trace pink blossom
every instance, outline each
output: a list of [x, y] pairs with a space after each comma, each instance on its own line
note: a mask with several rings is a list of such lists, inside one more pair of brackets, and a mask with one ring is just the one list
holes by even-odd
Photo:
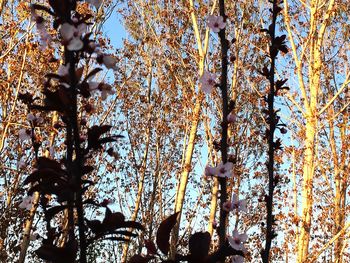
[[38, 233], [32, 232], [30, 235], [30, 240], [33, 241], [37, 240], [40, 236]]
[[99, 87], [99, 88], [101, 92], [101, 96], [102, 100], [106, 100], [107, 96], [110, 95], [116, 94], [115, 93], [115, 92], [112, 88], [112, 86], [107, 84], [104, 84]]
[[87, 0], [85, 1], [92, 5], [94, 5], [96, 9], [98, 9], [102, 3], [102, 0]]
[[227, 202], [224, 202], [223, 206], [223, 210], [227, 212], [230, 212], [231, 210], [231, 208], [232, 206], [230, 201], [225, 201]]
[[78, 26], [72, 25], [68, 23], [64, 23], [60, 28], [60, 33], [64, 41], [67, 46], [67, 49], [71, 51], [77, 51], [82, 49], [84, 44], [82, 40], [81, 39], [82, 34], [87, 30], [87, 25], [84, 23], [79, 24]]
[[103, 55], [102, 62], [106, 67], [106, 68], [111, 69], [115, 69], [116, 63], [117, 63], [117, 59], [114, 57], [110, 55]]
[[220, 177], [224, 178], [228, 178], [232, 177], [233, 173], [232, 172], [233, 167], [233, 163], [229, 162], [225, 163], [226, 164], [220, 163], [217, 167], [217, 176]]
[[227, 117], [227, 121], [230, 123], [232, 123], [236, 122], [236, 115], [232, 112], [230, 112]]
[[34, 200], [34, 196], [28, 196], [26, 197], [25, 197], [19, 205], [19, 208], [29, 210], [32, 208], [33, 200]]
[[39, 33], [40, 39], [40, 46], [42, 50], [46, 49], [46, 47], [50, 44], [52, 40], [51, 36], [47, 31], [45, 26], [43, 22], [41, 23], [37, 23], [36, 26], [37, 32]]
[[17, 165], [17, 169], [20, 169], [21, 170], [25, 168], [26, 166], [26, 164], [24, 160], [22, 159], [24, 158], [21, 158], [18, 163]]
[[207, 177], [215, 176], [217, 173], [217, 169], [214, 167], [212, 167], [208, 165], [205, 167], [205, 170], [204, 175]]
[[69, 70], [70, 64], [68, 63], [65, 65], [61, 64], [58, 69], [57, 73], [58, 75], [63, 77], [64, 76], [65, 76], [69, 74]]
[[244, 262], [244, 258], [242, 256], [238, 255], [234, 255], [232, 258], [232, 263], [243, 263]]
[[30, 112], [27, 116], [27, 120], [30, 121], [35, 121], [36, 118], [35, 115], [34, 115], [31, 113]]
[[241, 234], [240, 235], [236, 229], [233, 232], [232, 237], [230, 236], [228, 236], [228, 240], [231, 247], [236, 250], [243, 251], [245, 250], [243, 243], [247, 240], [248, 236], [247, 237], [246, 233]]
[[27, 120], [36, 124], [39, 124], [43, 122], [43, 118], [40, 115], [40, 113], [38, 113], [35, 115], [31, 113], [30, 112], [27, 116]]
[[31, 138], [31, 131], [23, 128], [24, 129], [19, 130], [19, 138], [21, 141], [30, 140]]
[[32, 19], [36, 22], [36, 27], [38, 34], [39, 32], [40, 40], [40, 48], [43, 49], [44, 49], [51, 43], [52, 39], [50, 35], [47, 31], [44, 23], [44, 19], [36, 13], [34, 8], [32, 6], [31, 8], [31, 15]]
[[216, 84], [216, 75], [213, 73], [207, 72], [209, 71], [204, 71], [202, 75], [199, 80], [203, 92], [209, 94], [211, 93], [213, 89]]
[[217, 33], [221, 30], [225, 28], [226, 24], [222, 16], [217, 16], [211, 15], [207, 17], [209, 18], [208, 19], [207, 24], [210, 29], [214, 32]]
[[89, 89], [90, 91], [94, 91], [99, 90], [101, 92], [101, 96], [102, 100], [104, 100], [106, 99], [108, 95], [112, 95], [115, 94], [115, 91], [113, 90], [111, 85], [104, 83], [97, 82], [91, 81], [89, 83], [88, 81]]
[[54, 157], [55, 155], [55, 150], [53, 146], [49, 147], [49, 152], [51, 157]]
[[232, 195], [231, 210], [236, 209], [239, 211], [246, 212], [247, 212], [247, 201], [245, 199], [239, 200], [238, 199], [237, 195], [235, 194]]
[[100, 84], [100, 82], [90, 81], [88, 82], [87, 82], [89, 86], [89, 91], [94, 91], [98, 90], [98, 88]]

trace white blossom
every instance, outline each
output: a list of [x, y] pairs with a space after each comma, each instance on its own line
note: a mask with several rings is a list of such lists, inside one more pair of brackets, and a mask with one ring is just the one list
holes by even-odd
[[82, 40], [81, 39], [82, 34], [86, 32], [88, 26], [84, 23], [79, 24], [78, 26], [72, 25], [68, 23], [64, 23], [60, 28], [60, 33], [67, 46], [67, 49], [71, 51], [77, 51], [82, 49], [84, 44]]
[[19, 208], [29, 210], [32, 208], [33, 200], [34, 200], [34, 196], [28, 196], [24, 198], [23, 198], [22, 202], [19, 204]]
[[85, 1], [92, 5], [94, 5], [97, 10], [99, 8], [103, 1], [104, 0], [87, 0]]
[[213, 73], [207, 72], [209, 71], [204, 71], [201, 77], [200, 77], [199, 81], [201, 85], [202, 91], [208, 94], [211, 93], [216, 84], [216, 75]]
[[230, 236], [228, 236], [228, 241], [231, 247], [236, 250], [243, 251], [245, 250], [243, 243], [247, 240], [248, 237], [246, 233], [241, 234], [240, 235], [236, 229], [233, 232], [232, 237]]
[[31, 138], [31, 132], [29, 130], [22, 128], [24, 129], [19, 130], [19, 139], [22, 141], [30, 140]]
[[222, 16], [217, 16], [211, 15], [207, 17], [209, 18], [208, 19], [207, 24], [210, 29], [214, 32], [217, 33], [221, 30], [225, 28], [226, 24]]

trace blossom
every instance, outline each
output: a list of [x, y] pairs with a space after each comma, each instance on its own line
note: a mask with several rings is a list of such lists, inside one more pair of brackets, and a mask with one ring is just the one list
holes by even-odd
[[211, 93], [213, 89], [216, 84], [216, 75], [213, 73], [207, 72], [209, 71], [204, 71], [202, 75], [199, 80], [202, 89], [205, 93], [209, 94]]
[[21, 169], [20, 170], [25, 168], [26, 167], [26, 163], [25, 162], [22, 157], [18, 162], [17, 165], [17, 169]]
[[212, 167], [208, 165], [205, 167], [204, 175], [207, 177], [213, 176], [217, 174], [217, 170], [216, 167]]
[[217, 176], [219, 177], [226, 178], [224, 177], [228, 178], [232, 177], [232, 175], [233, 163], [229, 162], [225, 163], [226, 164], [220, 163], [217, 167]]
[[116, 58], [110, 55], [103, 55], [102, 62], [106, 67], [106, 68], [111, 69], [115, 69], [115, 67], [117, 60]]
[[30, 112], [27, 116], [27, 120], [30, 121], [34, 121], [36, 119], [35, 115], [34, 115], [31, 113]]
[[208, 177], [213, 176], [224, 177], [222, 178], [228, 177], [226, 178], [232, 177], [232, 175], [233, 163], [229, 162], [225, 163], [226, 164], [221, 163], [216, 167], [212, 167], [208, 165], [205, 168], [205, 170], [204, 175]]
[[243, 243], [247, 240], [248, 237], [246, 233], [241, 234], [240, 235], [236, 229], [233, 232], [232, 238], [231, 236], [228, 236], [228, 241], [230, 245], [233, 249], [242, 251], [245, 250]]
[[207, 24], [210, 29], [214, 32], [217, 33], [221, 30], [225, 28], [226, 24], [222, 16], [217, 16], [211, 15], [207, 17], [209, 18], [208, 19]]
[[82, 34], [87, 30], [87, 25], [84, 23], [79, 24], [78, 26], [72, 25], [68, 23], [64, 23], [60, 28], [60, 33], [67, 46], [67, 49], [71, 51], [77, 51], [82, 49], [84, 44], [82, 40], [81, 39]]
[[32, 241], [38, 240], [37, 239], [41, 236], [37, 233], [34, 232], [30, 233], [29, 239]]
[[40, 113], [38, 113], [35, 115], [31, 113], [30, 112], [27, 116], [27, 120], [36, 124], [39, 124], [43, 122], [43, 118], [40, 115]]
[[19, 138], [21, 141], [30, 140], [31, 138], [31, 131], [28, 130], [23, 128], [23, 130], [22, 128], [19, 132]]
[[233, 194], [231, 204], [231, 210], [236, 209], [239, 211], [247, 212], [247, 201], [245, 199], [239, 200], [238, 199], [237, 195], [235, 194]]
[[239, 200], [238, 199], [236, 194], [233, 194], [232, 196], [232, 200], [230, 201], [226, 201], [223, 205], [223, 209], [227, 212], [234, 211], [232, 210], [236, 209], [239, 211], [247, 212], [247, 206], [246, 208], [247, 202], [245, 199]]
[[88, 82], [90, 92], [91, 91], [99, 90], [101, 92], [101, 96], [102, 100], [104, 100], [106, 99], [108, 95], [112, 95], [116, 92], [112, 89], [112, 86], [108, 84], [104, 83], [97, 82], [92, 81]]
[[108, 95], [112, 95], [116, 93], [115, 92], [112, 88], [112, 86], [107, 84], [104, 84], [99, 87], [99, 88], [101, 92], [101, 96], [102, 100], [105, 100], [106, 99]]
[[47, 31], [45, 26], [43, 22], [42, 23], [38, 23], [36, 24], [36, 28], [39, 34], [40, 38], [40, 46], [42, 50], [46, 49], [46, 47], [50, 44], [52, 40], [51, 36]]
[[94, 5], [97, 10], [102, 3], [102, 0], [87, 0], [85, 1], [92, 5]]
[[243, 263], [244, 262], [244, 258], [242, 256], [238, 255], [234, 255], [232, 258], [232, 263]]
[[51, 157], [54, 157], [55, 155], [55, 150], [53, 146], [51, 146], [50, 148], [49, 146], [49, 150], [48, 148]]
[[230, 123], [234, 123], [236, 120], [236, 115], [232, 112], [230, 112], [227, 116], [227, 121]]
[[40, 40], [40, 45], [41, 49], [45, 49], [47, 46], [47, 45], [51, 43], [52, 39], [50, 35], [47, 31], [44, 23], [44, 19], [36, 13], [34, 8], [32, 6], [31, 11], [31, 15], [32, 19], [36, 22], [36, 27], [38, 34], [39, 32]]
[[233, 209], [231, 209], [232, 205], [231, 201], [228, 201], [224, 202], [223, 206], [223, 210], [227, 212], [229, 212]]
[[61, 64], [58, 69], [57, 73], [58, 75], [63, 77], [64, 76], [65, 76], [69, 74], [69, 70], [70, 64], [68, 63], [65, 65]]
[[32, 206], [34, 198], [34, 196], [29, 196], [25, 197], [19, 205], [19, 208], [26, 209], [26, 210], [30, 210]]

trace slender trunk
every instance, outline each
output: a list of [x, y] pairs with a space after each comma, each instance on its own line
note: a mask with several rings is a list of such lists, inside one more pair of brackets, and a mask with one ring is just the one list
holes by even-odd
[[30, 241], [30, 235], [34, 219], [39, 202], [39, 200], [40, 196], [38, 192], [36, 192], [32, 195], [34, 195], [33, 201], [33, 205], [30, 211], [29, 217], [26, 221], [25, 226], [23, 232], [23, 236], [22, 240], [20, 253], [18, 263], [24, 263], [27, 251]]
[[302, 213], [300, 233], [298, 243], [298, 262], [302, 263], [306, 260], [308, 253], [309, 242], [310, 238], [311, 222], [312, 213], [313, 197], [313, 192], [312, 194], [313, 187], [314, 167], [315, 151], [314, 153], [316, 130], [316, 123], [317, 123], [315, 118], [311, 117], [307, 119], [306, 126], [305, 140], [304, 153], [303, 176], [302, 197], [302, 202], [301, 207]]
[[181, 214], [183, 206], [188, 179], [190, 173], [192, 168], [192, 159], [195, 143], [197, 132], [198, 125], [200, 120], [200, 115], [203, 96], [198, 96], [193, 113], [191, 128], [187, 146], [186, 148], [184, 166], [179, 183], [177, 196], [175, 206], [175, 212], [180, 212], [179, 214], [177, 223], [174, 228], [172, 240], [172, 256], [176, 255], [175, 254], [176, 247], [179, 236], [179, 231], [181, 219]]
[[[36, 192], [32, 195], [34, 196], [33, 201], [33, 205], [30, 211], [29, 216], [25, 223], [25, 227], [24, 227], [22, 240], [20, 254], [19, 258], [18, 263], [24, 263], [25, 261], [26, 256], [28, 248], [30, 241], [30, 234], [31, 232], [34, 219], [39, 202], [40, 196], [38, 192]], [[50, 145], [51, 147], [54, 143], [55, 136], [55, 132], [53, 130], [50, 135]], [[56, 112], [54, 112], [52, 118], [52, 125], [57, 122], [57, 120], [58, 116]], [[45, 152], [45, 156], [48, 157], [50, 156], [50, 153], [47, 149]]]
[[[138, 190], [136, 199], [135, 203], [135, 207], [133, 213], [131, 217], [131, 221], [136, 221], [137, 217], [140, 207], [143, 192], [146, 170], [149, 148], [150, 137], [149, 133], [149, 129], [148, 129], [146, 137], [146, 146], [141, 167], [139, 183], [138, 184]], [[130, 242], [126, 242], [123, 247], [122, 258], [121, 262], [126, 262], [127, 260], [127, 255], [129, 247]]]
[[[346, 175], [345, 169], [346, 159], [346, 151], [343, 149], [347, 149], [348, 145], [346, 137], [346, 129], [348, 118], [347, 112], [343, 112], [343, 121], [340, 128], [340, 138], [341, 142], [340, 163], [334, 158], [338, 157], [338, 156], [333, 148], [335, 149], [336, 145], [334, 135], [334, 130], [330, 137], [333, 156], [335, 169], [334, 168], [335, 178], [335, 184], [336, 190], [334, 203], [335, 209], [334, 211], [335, 215], [335, 226], [334, 230], [333, 235], [337, 235], [345, 225], [345, 216], [346, 218], [345, 209], [345, 202], [347, 186], [346, 185], [347, 180]], [[342, 263], [342, 252], [344, 245], [344, 234], [341, 234], [335, 242], [334, 255], [334, 263]], [[334, 116], [334, 111], [332, 106], [332, 110], [330, 118]], [[331, 118], [329, 123], [333, 125], [333, 121]], [[335, 171], [337, 167], [337, 172]]]
[[[218, 179], [215, 176], [213, 179], [213, 183], [211, 197], [210, 212], [208, 226], [208, 231], [212, 237], [213, 234], [214, 226], [216, 223], [215, 217], [216, 219], [216, 212], [218, 199], [219, 183]], [[213, 150], [213, 142], [214, 140], [212, 134], [210, 130], [210, 123], [208, 119], [205, 123], [205, 131], [207, 135], [207, 142], [209, 155], [211, 160], [213, 164], [217, 162], [215, 161], [218, 159], [216, 151]]]

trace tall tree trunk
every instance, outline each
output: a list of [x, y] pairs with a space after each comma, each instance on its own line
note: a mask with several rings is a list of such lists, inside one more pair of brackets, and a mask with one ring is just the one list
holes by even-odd
[[[181, 216], [184, 200], [189, 174], [192, 168], [192, 158], [194, 149], [198, 126], [200, 119], [202, 104], [204, 96], [200, 91], [197, 96], [195, 105], [192, 114], [190, 131], [188, 140], [184, 156], [183, 168], [177, 190], [175, 204], [175, 212], [180, 212], [178, 217], [177, 222], [173, 229], [173, 234], [171, 242], [171, 249], [170, 253], [172, 258], [174, 258], [176, 252], [176, 248], [179, 236], [179, 231], [181, 219]], [[199, 75], [203, 74], [208, 45], [209, 39], [209, 31], [207, 27], [206, 31], [205, 38], [202, 44], [202, 42], [195, 12], [194, 13], [195, 8], [194, 5], [193, 0], [189, 0], [190, 7], [192, 11], [190, 13], [193, 28], [198, 48], [198, 54], [200, 58], [198, 62], [199, 71]], [[215, 9], [216, 5], [216, 1], [214, 1], [211, 11], [211, 15]]]
[[[339, 152], [340, 156], [338, 157], [336, 150], [336, 143], [334, 135], [334, 130], [333, 117], [335, 116], [333, 107], [330, 106], [331, 110], [329, 118], [330, 122], [330, 132], [331, 130], [330, 139], [331, 147], [333, 155], [335, 188], [334, 210], [335, 218], [333, 236], [337, 235], [345, 226], [345, 216], [346, 218], [345, 209], [345, 202], [347, 187], [347, 172], [345, 171], [346, 159], [346, 149], [348, 149], [348, 145], [346, 137], [346, 128], [348, 120], [348, 114], [345, 110], [342, 114], [343, 116], [343, 120], [340, 127], [340, 132], [341, 148]], [[344, 245], [344, 234], [341, 234], [338, 239], [335, 240], [334, 257], [334, 263], [342, 263], [342, 252]]]
[[[288, 10], [288, 1], [284, 0], [284, 19], [290, 42], [297, 74], [303, 107], [295, 102], [293, 102], [302, 113], [305, 123], [305, 134], [303, 152], [303, 166], [301, 202], [300, 232], [297, 238], [297, 263], [307, 262], [311, 230], [311, 224], [313, 204], [313, 186], [316, 157], [315, 149], [317, 134], [317, 128], [318, 116], [329, 107], [333, 100], [331, 100], [319, 111], [318, 106], [320, 100], [319, 95], [321, 87], [321, 74], [324, 63], [322, 60], [323, 56], [322, 51], [324, 35], [331, 19], [334, 15], [334, 10], [335, 0], [329, 0], [328, 5], [325, 10], [321, 9], [321, 4], [316, 0], [310, 1], [310, 23], [308, 35], [301, 44], [300, 50], [298, 50], [291, 25]], [[308, 68], [308, 82], [304, 80], [307, 78], [303, 73], [307, 64]]]
[[[29, 218], [26, 220], [25, 225], [23, 232], [20, 254], [19, 258], [18, 263], [24, 263], [30, 241], [30, 235], [32, 228], [33, 223], [37, 208], [39, 204], [39, 200], [40, 196], [38, 192], [34, 192], [36, 193], [33, 193], [34, 198], [33, 199], [33, 205], [30, 211]], [[50, 135], [50, 147], [54, 144], [55, 134], [56, 136], [55, 131], [52, 131]], [[57, 122], [58, 118], [58, 116], [56, 112], [54, 112], [52, 118], [52, 126]], [[45, 153], [45, 157], [50, 157], [50, 151], [46, 149]]]
[[[136, 221], [140, 206], [142, 198], [145, 177], [148, 157], [150, 140], [151, 120], [151, 110], [149, 110], [147, 119], [148, 123], [146, 134], [146, 144], [145, 148], [141, 165], [140, 174], [140, 178], [138, 184], [138, 189], [135, 203], [135, 207], [133, 213], [131, 217], [131, 221]], [[149, 68], [148, 83], [147, 81], [148, 89], [148, 93], [147, 102], [149, 106], [150, 104], [151, 97], [152, 79], [152, 65], [150, 65]], [[121, 262], [123, 263], [127, 262], [127, 255], [129, 248], [129, 246], [130, 242], [126, 242], [123, 247], [122, 257]], [[131, 231], [131, 229], [128, 230]]]

